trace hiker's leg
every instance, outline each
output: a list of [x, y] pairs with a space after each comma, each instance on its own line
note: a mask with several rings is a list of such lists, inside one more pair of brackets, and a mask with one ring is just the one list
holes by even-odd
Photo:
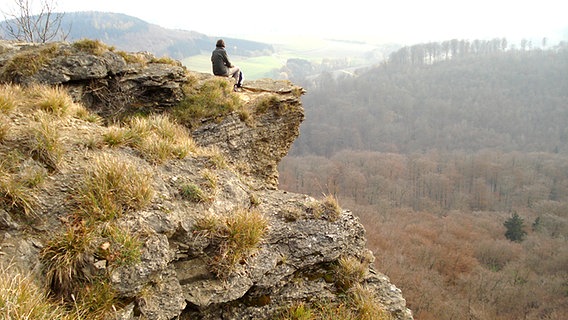
[[235, 82], [238, 86], [239, 84], [239, 80], [240, 68], [236, 66], [229, 68], [229, 77], [233, 77], [235, 80]]
[[241, 87], [243, 83], [243, 75], [242, 71], [239, 71], [238, 81], [237, 83], [238, 87]]

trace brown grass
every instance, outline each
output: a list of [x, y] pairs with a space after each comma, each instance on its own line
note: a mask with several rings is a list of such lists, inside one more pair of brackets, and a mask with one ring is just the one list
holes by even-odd
[[33, 158], [43, 163], [51, 170], [56, 170], [61, 163], [64, 152], [64, 148], [60, 136], [60, 132], [57, 121], [51, 116], [43, 112], [39, 112], [35, 115], [37, 121], [30, 126], [27, 133], [29, 146], [29, 150]]
[[148, 117], [134, 117], [127, 125], [127, 127], [110, 127], [103, 137], [103, 141], [110, 146], [130, 146], [139, 151], [144, 158], [155, 164], [160, 164], [170, 159], [176, 158], [183, 159], [192, 152], [196, 151], [197, 147], [186, 128], [178, 124], [167, 115], [152, 115]]
[[79, 192], [78, 199], [81, 215], [91, 221], [108, 221], [119, 217], [126, 212], [140, 209], [147, 205], [152, 199], [154, 192], [152, 185], [152, 177], [150, 173], [141, 169], [133, 162], [125, 158], [103, 154], [93, 159], [91, 166], [87, 171], [85, 175], [85, 179]]
[[5, 266], [0, 264], [0, 319], [15, 320], [66, 320], [79, 319], [74, 315], [68, 313], [64, 306], [50, 300], [44, 289], [36, 283], [31, 275], [16, 269], [13, 265]]
[[227, 217], [213, 216], [208, 216], [197, 221], [194, 229], [205, 234], [215, 243], [219, 243], [217, 252], [214, 256], [210, 257], [210, 270], [221, 279], [227, 278], [235, 272], [237, 266], [258, 249], [268, 230], [268, 220], [257, 210], [250, 210], [238, 209]]
[[82, 268], [87, 265], [88, 258], [94, 251], [92, 243], [95, 235], [92, 230], [80, 225], [78, 226], [71, 226], [63, 233], [55, 235], [46, 245], [41, 252], [41, 260], [43, 261], [47, 280], [51, 288], [57, 293], [68, 294], [72, 292], [77, 284], [86, 279], [82, 279]]
[[200, 124], [200, 120], [206, 118], [221, 118], [234, 111], [242, 108], [242, 103], [239, 97], [233, 93], [231, 84], [224, 79], [212, 78], [204, 83], [201, 87], [189, 86], [185, 88], [185, 98], [173, 109], [173, 116], [180, 121], [180, 123], [190, 128], [196, 127]]
[[346, 291], [363, 281], [367, 273], [369, 268], [369, 264], [361, 262], [358, 258], [351, 256], [342, 256], [339, 260], [337, 267], [335, 269], [335, 278], [337, 286], [343, 291]]

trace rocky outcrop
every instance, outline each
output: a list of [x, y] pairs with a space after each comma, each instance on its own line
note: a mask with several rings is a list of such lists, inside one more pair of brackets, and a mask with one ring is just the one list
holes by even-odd
[[[219, 118], [201, 120], [199, 126], [190, 128], [193, 139], [204, 150], [158, 164], [150, 162], [128, 145], [111, 148], [99, 146], [91, 141], [100, 141], [109, 128], [105, 125], [73, 118], [63, 121], [59, 129], [67, 144], [57, 170], [52, 170], [43, 185], [35, 190], [38, 200], [32, 221], [17, 213], [7, 201], [0, 201], [1, 263], [14, 263], [24, 269], [36, 270], [39, 280], [43, 278], [39, 253], [54, 234], [61, 231], [76, 208], [72, 200], [86, 169], [98, 154], [110, 154], [136, 164], [140, 171], [151, 172], [154, 194], [149, 205], [118, 217], [116, 223], [121, 229], [136, 232], [141, 241], [140, 258], [134, 262], [110, 268], [107, 261], [99, 255], [88, 256], [82, 273], [106, 273], [114, 291], [125, 305], [116, 312], [118, 319], [271, 319], [290, 306], [299, 303], [341, 303], [347, 289], [339, 277], [340, 260], [347, 257], [365, 267], [356, 283], [371, 291], [377, 301], [396, 319], [412, 319], [401, 292], [372, 266], [373, 255], [366, 247], [365, 230], [352, 212], [343, 209], [333, 214], [320, 210], [323, 202], [305, 195], [290, 193], [277, 188], [277, 165], [299, 133], [303, 112], [300, 99], [302, 89], [288, 82], [265, 80], [247, 82], [245, 90], [236, 94], [252, 116], [246, 119], [236, 111]], [[213, 76], [190, 73], [177, 63], [158, 63], [148, 55], [116, 53], [107, 49], [95, 54], [70, 44], [40, 46], [0, 42], [0, 67], [2, 80], [23, 84], [40, 83], [66, 87], [74, 99], [111, 122], [130, 114], [151, 112], [166, 113], [187, 94], [183, 87], [190, 82], [198, 89], [200, 83], [214, 80]], [[229, 217], [239, 210], [255, 210], [268, 221], [268, 228], [258, 247], [241, 259], [223, 277], [211, 269], [211, 263], [218, 253], [223, 240], [208, 236], [197, 226], [206, 217]], [[18, 57], [41, 55], [42, 49], [52, 53], [31, 71], [22, 67], [13, 68]], [[24, 112], [14, 111], [6, 115], [10, 120], [10, 130], [18, 131], [36, 120]], [[201, 186], [207, 194], [198, 202], [183, 196], [182, 187], [189, 184]], [[8, 134], [0, 143], [0, 155], [6, 156], [10, 149], [17, 148], [21, 138]], [[227, 164], [219, 164], [211, 154], [212, 145], [222, 154]], [[128, 60], [138, 56], [136, 63]]]

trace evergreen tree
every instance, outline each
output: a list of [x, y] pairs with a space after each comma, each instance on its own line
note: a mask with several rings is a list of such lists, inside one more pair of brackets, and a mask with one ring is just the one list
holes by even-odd
[[510, 240], [510, 241], [519, 242], [523, 241], [527, 233], [524, 229], [524, 221], [515, 211], [511, 217], [504, 222], [504, 225], [507, 229], [505, 233], [506, 238]]

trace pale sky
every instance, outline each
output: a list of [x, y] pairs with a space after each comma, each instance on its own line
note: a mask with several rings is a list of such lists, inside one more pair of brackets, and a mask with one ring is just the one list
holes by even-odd
[[[495, 0], [395, 0], [383, 1], [355, 0], [333, 1], [287, 0], [283, 1], [249, 0], [179, 1], [169, 0], [150, 1], [134, 0], [98, 0], [94, 1], [72, 0], [46, 0], [57, 2], [57, 11], [67, 12], [80, 11], [99, 11], [124, 13], [163, 27], [197, 31], [212, 36], [226, 36], [248, 38], [273, 35], [312, 36], [358, 40], [376, 40], [395, 41], [408, 44], [431, 41], [440, 41], [452, 39], [489, 39], [497, 37], [518, 38], [553, 38], [555, 32], [568, 27], [568, 1], [554, 0], [525, 1]], [[0, 10], [5, 11], [12, 7], [16, 0], [0, 0]], [[29, 0], [38, 3], [43, 0]]]

